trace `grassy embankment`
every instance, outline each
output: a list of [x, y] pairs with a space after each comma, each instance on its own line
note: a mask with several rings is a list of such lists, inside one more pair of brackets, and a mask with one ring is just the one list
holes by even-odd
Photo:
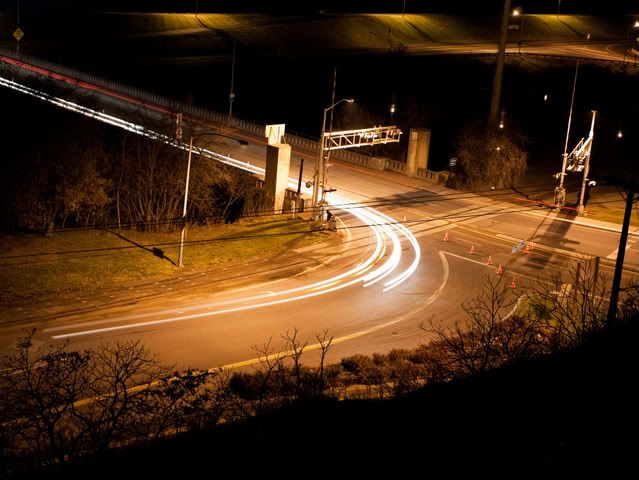
[[132, 230], [118, 230], [61, 231], [47, 237], [36, 235], [16, 235], [0, 237], [0, 299], [2, 303], [50, 295], [85, 294], [139, 280], [174, 276], [187, 271], [202, 270], [239, 261], [284, 253], [287, 249], [309, 244], [325, 238], [326, 233], [312, 232], [307, 222], [278, 218], [261, 218], [243, 221], [239, 224], [189, 228], [185, 248], [185, 269], [177, 269], [180, 232], [139, 232]]

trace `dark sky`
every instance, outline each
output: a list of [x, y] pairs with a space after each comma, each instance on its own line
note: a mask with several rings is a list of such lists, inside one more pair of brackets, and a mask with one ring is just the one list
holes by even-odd
[[[196, 8], [202, 12], [263, 12], [285, 14], [316, 14], [322, 11], [326, 13], [337, 12], [356, 12], [401, 13], [404, 5], [407, 13], [435, 12], [473, 15], [482, 14], [491, 14], [500, 12], [503, 4], [502, 0], [457, 0], [453, 1], [439, 0], [300, 0], [296, 1], [266, 0], [235, 0], [231, 1], [215, 0], [20, 0], [21, 9], [73, 9], [102, 11], [194, 12]], [[620, 14], [639, 14], [639, 0], [512, 0], [512, 6], [522, 6], [527, 13], [556, 13], [559, 6], [561, 13]], [[5, 11], [15, 10], [18, 0], [0, 0], [0, 10]]]

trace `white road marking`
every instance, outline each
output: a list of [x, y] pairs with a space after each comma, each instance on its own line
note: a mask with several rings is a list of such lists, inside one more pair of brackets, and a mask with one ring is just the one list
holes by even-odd
[[[627, 242], [625, 250], [626, 252], [633, 247], [637, 240], [635, 239], [631, 239]], [[617, 258], [618, 254], [618, 247], [605, 258], [609, 259], [614, 260]]]

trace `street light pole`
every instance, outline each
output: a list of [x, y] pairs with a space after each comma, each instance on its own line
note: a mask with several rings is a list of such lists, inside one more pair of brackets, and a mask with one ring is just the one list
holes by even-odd
[[321, 172], [323, 172], [324, 156], [324, 141], [325, 129], [326, 117], [327, 113], [330, 108], [325, 108], [323, 112], [323, 118], [319, 143], [319, 155], [315, 173], [315, 177], [313, 185], [313, 190], [312, 201], [313, 207], [319, 206], [318, 205], [320, 184]]
[[185, 191], [183, 208], [182, 227], [180, 245], [179, 255], [178, 262], [178, 267], [183, 267], [183, 253], [184, 243], [186, 235], [186, 220], [187, 208], [189, 185], [192, 154], [193, 144], [193, 138], [191, 135], [188, 154], [187, 172], [186, 176]]
[[[555, 205], [564, 206], [566, 194], [564, 184], [564, 179], [566, 175], [567, 160], [568, 156], [567, 151], [569, 140], [574, 101], [579, 68], [580, 64], [580, 58], [578, 58], [576, 64], [574, 79], [573, 84], [567, 129], [562, 162], [562, 168], [559, 179], [559, 184], [555, 189], [554, 201]], [[590, 40], [590, 34], [587, 33], [586, 40]]]
[[[638, 29], [639, 27], [639, 20], [637, 20], [630, 26], [629, 27], [627, 33], [626, 43], [631, 49], [634, 44], [634, 41], [630, 43], [630, 34], [633, 29]], [[626, 53], [627, 53], [628, 48], [624, 48], [623, 63], [625, 64]]]
[[489, 128], [493, 129], [496, 123], [497, 117], [499, 111], [502, 85], [503, 79], [504, 62], [506, 47], [510, 10], [511, 0], [504, 0], [502, 19], [501, 25], [497, 59], [496, 63], [489, 117]]
[[524, 27], [525, 17], [522, 13], [522, 9], [519, 7], [514, 9], [512, 13], [513, 17], [521, 17], [521, 21], [519, 27], [519, 33], [518, 50], [518, 54], [521, 54], [521, 49], [523, 37], [523, 31]]
[[[585, 162], [582, 182], [577, 209], [578, 214], [583, 214], [584, 208], [584, 201], [585, 191], [588, 180], [590, 155], [589, 153], [586, 157]], [[592, 142], [594, 135], [594, 128], [596, 113], [597, 113], [594, 109], [592, 112], [592, 121], [589, 136], [591, 142], [590, 147], [592, 152]]]
[[314, 207], [319, 206], [320, 200], [320, 187], [324, 187], [325, 173], [324, 146], [325, 128], [327, 113], [342, 102], [353, 103], [354, 99], [350, 98], [346, 98], [340, 100], [329, 107], [325, 108], [323, 112], [323, 119], [322, 123], [319, 150], [319, 154], [313, 187], [312, 203]]
[[567, 159], [568, 156], [567, 151], [569, 139], [573, 109], [579, 67], [580, 59], [577, 59], [572, 92], [566, 136], [563, 155], [562, 168], [559, 180], [559, 186], [555, 190], [555, 204], [564, 205], [565, 201], [565, 194], [564, 179], [566, 175]]
[[[178, 267], [182, 267], [184, 262], [183, 261], [184, 244], [186, 237], [186, 224], [187, 208], [190, 179], [190, 172], [193, 153], [193, 145], [194, 137], [198, 137], [205, 135], [211, 135], [234, 140], [243, 146], [248, 145], [247, 141], [222, 134], [210, 132], [203, 132], [205, 133], [191, 135], [189, 144], [188, 155], [187, 169], [185, 185], [184, 201], [183, 205], [182, 226], [178, 262]], [[196, 155], [204, 155], [204, 148], [200, 148], [196, 147]]]
[[234, 86], [235, 59], [236, 57], [236, 41], [237, 40], [233, 39], [232, 63], [231, 74], [231, 78], [229, 98], [229, 110], [228, 121], [230, 122], [232, 118], [233, 103], [235, 99]]

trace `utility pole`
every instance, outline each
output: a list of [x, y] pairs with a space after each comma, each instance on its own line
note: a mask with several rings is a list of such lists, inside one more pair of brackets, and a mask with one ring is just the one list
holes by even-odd
[[504, 62], [508, 29], [509, 18], [511, 5], [511, 0], [504, 0], [504, 4], [501, 25], [498, 52], [495, 70], [489, 118], [489, 128], [492, 129], [496, 123], [500, 105], [501, 92], [504, 67]]
[[[579, 198], [579, 202], [577, 208], [577, 213], [581, 215], [584, 211], [584, 198], [587, 184], [589, 181], [588, 177], [589, 171], [589, 165], [591, 153], [586, 156], [584, 168], [581, 188]], [[592, 118], [591, 127], [589, 135], [590, 143], [590, 152], [592, 152], [592, 141], [594, 137], [594, 128], [596, 113], [597, 113], [594, 109], [592, 112]]]
[[187, 169], [185, 189], [183, 209], [182, 226], [180, 245], [179, 255], [178, 262], [178, 267], [183, 267], [183, 253], [184, 243], [186, 235], [186, 224], [187, 206], [189, 186], [190, 174], [191, 161], [192, 157], [193, 141], [193, 137], [191, 137], [189, 147]]
[[611, 291], [609, 307], [607, 319], [609, 324], [616, 320], [617, 307], [625, 254], [631, 214], [634, 200], [634, 196], [637, 189], [637, 184], [636, 177], [628, 183], [626, 191], [627, 195], [622, 229], [619, 244]]
[[229, 99], [229, 110], [228, 121], [230, 122], [232, 118], [233, 103], [235, 99], [234, 86], [234, 73], [235, 69], [236, 47], [236, 41], [237, 40], [233, 39], [232, 62], [231, 75], [231, 79]]
[[301, 191], [301, 185], [303, 176], [304, 158], [300, 158], [299, 173], [298, 181], [297, 194], [297, 199], [298, 203], [300, 201]]
[[566, 171], [568, 154], [567, 151], [569, 140], [574, 101], [580, 61], [580, 59], [577, 59], [572, 92], [567, 129], [562, 164], [562, 169], [559, 178], [559, 185], [555, 189], [555, 196], [554, 203], [559, 205], [560, 207], [564, 205], [566, 196], [564, 184], [564, 179], [566, 175]]

